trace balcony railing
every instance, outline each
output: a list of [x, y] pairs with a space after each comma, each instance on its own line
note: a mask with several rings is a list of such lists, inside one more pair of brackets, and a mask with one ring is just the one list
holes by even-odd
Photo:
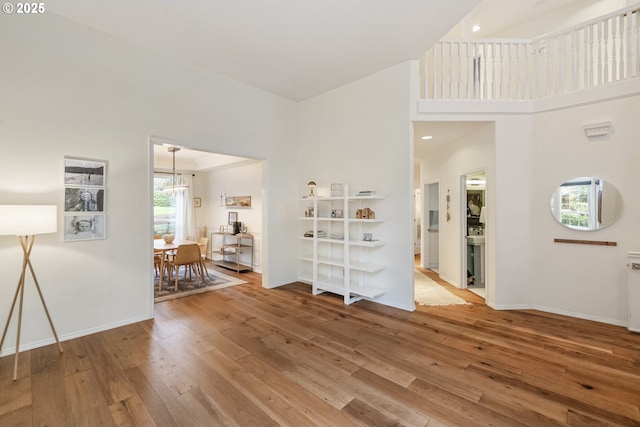
[[532, 39], [487, 39], [444, 41], [438, 43], [420, 59], [421, 86], [421, 98], [436, 100], [534, 100], [565, 94], [611, 83], [640, 77], [640, 5], [635, 5], [567, 29]]

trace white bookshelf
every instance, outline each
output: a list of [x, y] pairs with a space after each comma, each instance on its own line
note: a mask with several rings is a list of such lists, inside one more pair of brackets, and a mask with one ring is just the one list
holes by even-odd
[[[312, 284], [312, 294], [316, 295], [327, 292], [343, 295], [345, 304], [350, 304], [364, 298], [373, 299], [383, 294], [383, 290], [370, 285], [372, 275], [384, 270], [385, 266], [381, 264], [370, 262], [369, 252], [385, 244], [380, 240], [364, 241], [363, 237], [364, 233], [372, 233], [376, 225], [384, 221], [376, 214], [375, 218], [356, 218], [356, 210], [372, 209], [382, 197], [377, 195], [349, 196], [347, 184], [342, 184], [343, 195], [305, 197], [300, 199], [305, 215], [299, 218], [302, 229], [300, 239], [299, 271], [298, 278], [302, 282]], [[343, 238], [336, 238], [336, 233]]]

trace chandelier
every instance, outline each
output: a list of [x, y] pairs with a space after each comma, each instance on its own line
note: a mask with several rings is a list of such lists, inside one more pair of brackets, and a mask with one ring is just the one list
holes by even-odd
[[176, 190], [183, 190], [189, 188], [189, 185], [185, 181], [181, 174], [176, 174], [176, 152], [180, 151], [181, 148], [176, 146], [168, 146], [168, 152], [172, 153], [172, 178], [164, 187], [164, 192], [170, 192], [175, 193]]

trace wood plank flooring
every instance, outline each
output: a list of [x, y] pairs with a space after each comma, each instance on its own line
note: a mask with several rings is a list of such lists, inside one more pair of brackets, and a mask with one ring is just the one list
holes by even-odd
[[[618, 327], [534, 311], [495, 311], [485, 306], [482, 299], [470, 292], [444, 286], [473, 305], [436, 307], [419, 306], [415, 312], [403, 311], [364, 301], [346, 307], [339, 296], [326, 295], [312, 296], [308, 285], [296, 283], [272, 290], [261, 289], [261, 275], [250, 273], [241, 276], [252, 283], [156, 304], [155, 319], [64, 342], [64, 353], [59, 355], [54, 345], [21, 353], [19, 380], [12, 383], [13, 355], [0, 359], [0, 426], [431, 426], [640, 426], [640, 336]], [[426, 274], [440, 283], [436, 275], [426, 270]]]

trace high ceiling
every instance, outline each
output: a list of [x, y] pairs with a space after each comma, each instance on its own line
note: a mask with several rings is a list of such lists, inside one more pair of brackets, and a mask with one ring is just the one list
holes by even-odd
[[[167, 59], [192, 64], [277, 95], [296, 101], [304, 100], [402, 62], [417, 58], [443, 37], [470, 37], [469, 27], [478, 23], [482, 29], [477, 36], [511, 27], [520, 22], [577, 4], [586, 6], [603, 0], [432, 0], [128, 0], [57, 0], [46, 4], [47, 12], [59, 15], [157, 52]], [[416, 137], [424, 130], [439, 136], [429, 145], [431, 149], [444, 141], [460, 138], [460, 133], [478, 126], [472, 123], [454, 127], [446, 123], [417, 124]], [[202, 167], [215, 167], [212, 162], [191, 160], [192, 164], [200, 163]], [[179, 155], [180, 161], [189, 161], [188, 156], [197, 154], [184, 151]], [[171, 161], [163, 148], [157, 154], [164, 162]], [[420, 143], [416, 148], [416, 156], [428, 148]], [[219, 161], [223, 163], [243, 160], [228, 158]]]
[[54, 13], [156, 51], [173, 60], [191, 63], [250, 85], [295, 101], [304, 100], [397, 64], [417, 58], [442, 37], [477, 4], [478, 0], [187, 0], [57, 0], [47, 3], [47, 12]]

